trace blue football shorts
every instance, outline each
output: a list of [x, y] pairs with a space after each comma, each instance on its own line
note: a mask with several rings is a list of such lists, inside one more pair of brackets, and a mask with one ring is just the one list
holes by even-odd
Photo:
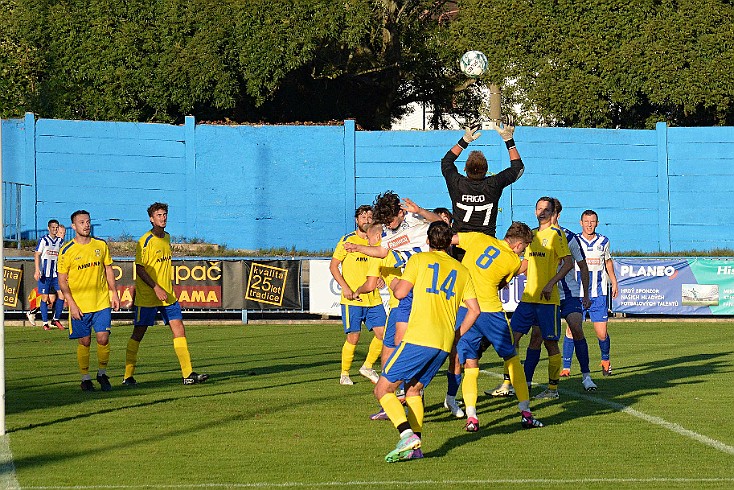
[[587, 318], [587, 313], [589, 318], [592, 322], [608, 322], [608, 310], [607, 295], [600, 295], [592, 298], [592, 303], [589, 309], [583, 311], [583, 318]]
[[104, 331], [111, 332], [111, 308], [106, 308], [100, 311], [89, 313], [84, 313], [80, 320], [70, 318], [69, 339], [77, 339], [91, 336], [91, 331], [94, 330], [97, 334]]
[[396, 323], [395, 319], [397, 315], [397, 308], [392, 308], [387, 316], [387, 321], [384, 332], [383, 337], [383, 345], [388, 348], [394, 349], [398, 347], [395, 343], [396, 327]]
[[59, 289], [58, 281], [57, 277], [40, 277], [37, 284], [38, 293], [42, 295], [55, 294]]
[[[511, 327], [504, 312], [481, 312], [473, 327], [460, 337], [457, 348], [460, 364], [464, 364], [467, 359], [480, 359], [482, 354], [482, 339], [486, 338], [493, 346], [498, 355], [503, 359], [513, 357], [516, 353]], [[457, 324], [460, 324], [467, 312], [466, 308], [460, 306], [457, 316]]]
[[392, 383], [402, 381], [407, 383], [412, 380], [416, 380], [423, 384], [424, 389], [428, 386], [448, 357], [449, 353], [440, 349], [407, 343], [402, 343], [393, 353], [388, 360], [381, 374], [383, 376]]
[[544, 340], [558, 340], [560, 337], [561, 325], [558, 305], [550, 304], [531, 303], [521, 301], [517, 307], [511, 318], [511, 327], [513, 332], [519, 332], [526, 335], [534, 325], [539, 327]]
[[561, 318], [567, 318], [570, 314], [575, 313], [582, 313], [583, 309], [581, 298], [570, 296], [572, 297], [567, 297], [561, 300], [560, 305], [560, 314]]
[[137, 306], [134, 307], [134, 326], [151, 326], [155, 324], [156, 318], [156, 314], [160, 311], [163, 322], [167, 325], [170, 324], [170, 320], [183, 320], [180, 304], [177, 301], [172, 304], [167, 306], [155, 306], [151, 307]]
[[383, 327], [386, 323], [386, 315], [383, 304], [369, 307], [348, 305], [341, 305], [342, 319], [345, 334], [352, 333], [359, 333], [363, 322], [370, 332], [375, 327]]

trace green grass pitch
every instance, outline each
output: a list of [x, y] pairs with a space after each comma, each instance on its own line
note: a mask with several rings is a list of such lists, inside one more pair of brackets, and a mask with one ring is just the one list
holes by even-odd
[[[463, 432], [463, 420], [455, 419], [441, 406], [447, 383], [443, 370], [426, 391], [426, 413], [423, 437], [424, 459], [393, 464], [383, 462], [399, 436], [389, 421], [370, 421], [367, 416], [377, 410], [371, 383], [357, 374], [372, 334], [363, 333], [352, 370], [353, 386], [338, 385], [340, 349], [344, 339], [341, 325], [187, 325], [189, 344], [195, 370], [212, 375], [206, 385], [184, 386], [167, 327], [151, 328], [140, 348], [136, 388], [122, 387], [124, 352], [131, 325], [113, 326], [109, 374], [114, 384], [111, 392], [82, 393], [79, 387], [74, 344], [64, 332], [25, 327], [6, 327], [6, 424], [17, 482], [24, 488], [389, 488], [407, 484], [412, 488], [660, 488], [734, 488], [734, 330], [729, 322], [610, 322], [613, 376], [601, 378], [597, 341], [590, 337], [592, 373], [600, 389], [590, 395], [583, 391], [576, 361], [570, 379], [561, 380], [561, 400], [530, 402], [536, 417], [548, 425], [542, 429], [522, 430], [514, 399], [490, 399], [481, 392], [497, 385], [502, 366], [492, 350], [481, 365], [478, 434]], [[547, 381], [547, 365], [543, 359], [536, 372], [535, 382]], [[593, 329], [586, 323], [587, 336], [593, 337]], [[90, 360], [96, 365], [95, 347]]]

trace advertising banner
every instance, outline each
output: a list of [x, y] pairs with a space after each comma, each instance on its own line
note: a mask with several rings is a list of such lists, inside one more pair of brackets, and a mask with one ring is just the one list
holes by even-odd
[[[223, 278], [221, 262], [217, 261], [193, 260], [173, 260], [172, 265], [172, 278], [174, 293], [183, 309], [222, 309], [222, 289]], [[131, 261], [115, 261], [112, 266], [115, 273], [115, 278], [122, 310], [129, 310], [133, 308], [135, 289], [135, 264]]]
[[19, 304], [19, 296], [21, 293], [23, 270], [21, 267], [13, 267], [4, 265], [3, 269], [4, 277], [4, 307], [11, 308], [16, 308]]
[[700, 258], [664, 258], [656, 259], [634, 258], [614, 259], [614, 266], [618, 281], [619, 293], [618, 297], [612, 299], [612, 312], [619, 313], [665, 315], [734, 315], [734, 260], [728, 259]]
[[245, 306], [247, 310], [284, 309], [301, 309], [300, 286], [300, 261], [249, 261], [245, 262], [244, 279], [244, 292]]
[[[310, 302], [309, 313], [318, 314], [327, 314], [331, 316], [341, 316], [340, 302], [341, 296], [341, 287], [333, 278], [329, 270], [330, 260], [309, 260], [310, 275], [309, 286], [309, 298]], [[508, 286], [499, 292], [500, 298], [506, 311], [511, 312], [515, 311], [523, 291], [525, 283], [525, 275], [513, 279]], [[386, 288], [382, 288], [381, 294], [386, 311], [388, 310], [389, 293]]]

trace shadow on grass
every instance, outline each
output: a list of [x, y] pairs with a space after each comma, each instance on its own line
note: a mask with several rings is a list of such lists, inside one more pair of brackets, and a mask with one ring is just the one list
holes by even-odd
[[[531, 389], [531, 410], [548, 427], [584, 417], [615, 413], [620, 410], [610, 406], [610, 402], [620, 406], [632, 407], [645, 397], [660, 395], [664, 390], [683, 384], [693, 385], [705, 383], [704, 377], [731, 371], [731, 362], [725, 358], [733, 352], [691, 355], [658, 360], [614, 369], [614, 375], [598, 381], [598, 391], [589, 393], [582, 389], [580, 374], [560, 383], [560, 400], [537, 401], [532, 399], [533, 392], [538, 393], [538, 388]], [[516, 407], [517, 401], [516, 397], [494, 398], [483, 395], [481, 389], [477, 409], [480, 422], [480, 432], [474, 433], [462, 432], [446, 440], [442, 446], [425, 453], [429, 457], [445, 456], [453, 449], [486, 437], [510, 434], [523, 430], [518, 412], [508, 413], [508, 409]], [[455, 419], [444, 407], [442, 403], [426, 406], [425, 422], [441, 421]], [[542, 416], [543, 408], [561, 403], [562, 410], [547, 417]], [[598, 397], [602, 403], [589, 402], [589, 397]], [[574, 397], [574, 391], [584, 395]], [[439, 382], [437, 388], [442, 389]]]

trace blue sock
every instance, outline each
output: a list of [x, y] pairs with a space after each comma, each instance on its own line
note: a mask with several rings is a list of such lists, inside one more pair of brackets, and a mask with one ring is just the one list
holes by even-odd
[[575, 346], [576, 356], [579, 362], [580, 368], [582, 373], [590, 373], [589, 364], [589, 356], [588, 345], [585, 338], [580, 340], [574, 340], [573, 342]]
[[563, 369], [571, 369], [572, 361], [574, 350], [575, 343], [573, 339], [564, 336], [563, 348], [562, 353], [562, 365]]
[[610, 360], [610, 338], [608, 334], [605, 340], [600, 340], [599, 343], [601, 354], [601, 360], [606, 361]]
[[48, 321], [48, 304], [44, 301], [45, 302], [41, 302], [40, 307], [41, 315], [43, 323], [47, 323]]
[[524, 369], [527, 383], [530, 384], [532, 380], [536, 366], [539, 363], [541, 351], [540, 349], [532, 349], [528, 348], [526, 352], [526, 356], [524, 364]]
[[455, 374], [447, 371], [448, 386], [447, 391], [447, 396], [456, 396], [461, 382], [462, 374]]
[[64, 301], [63, 299], [57, 299], [54, 306], [54, 313], [53, 318], [57, 320], [61, 319], [63, 313]]

